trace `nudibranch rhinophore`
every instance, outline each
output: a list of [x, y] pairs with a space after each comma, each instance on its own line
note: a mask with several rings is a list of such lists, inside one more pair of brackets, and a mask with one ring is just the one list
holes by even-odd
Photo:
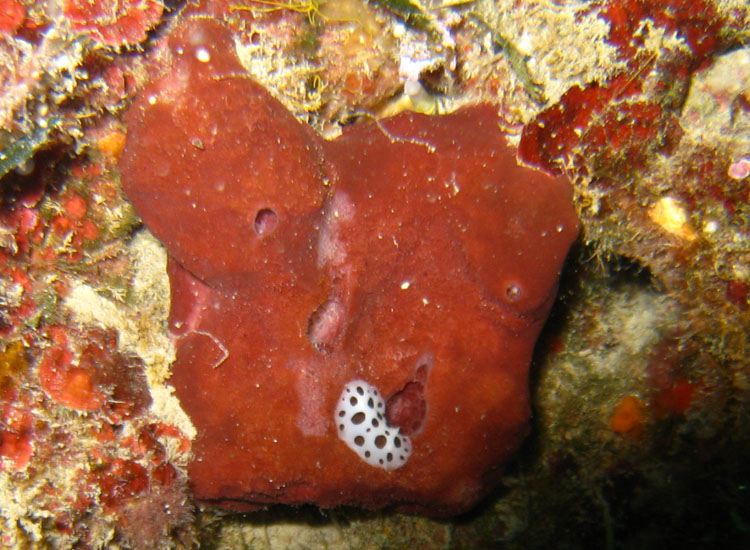
[[[394, 507], [437, 515], [455, 514], [469, 509], [497, 483], [503, 462], [515, 451], [527, 431], [529, 416], [528, 370], [534, 344], [554, 300], [562, 264], [579, 228], [569, 182], [517, 164], [515, 150], [507, 146], [493, 105], [477, 105], [441, 117], [404, 113], [378, 122], [351, 125], [334, 141], [325, 141], [296, 119], [260, 85], [243, 76], [229, 31], [214, 21], [199, 19], [180, 22], [167, 39], [171, 70], [145, 87], [127, 113], [128, 139], [121, 163], [122, 184], [146, 225], [168, 248], [172, 303], [170, 323], [178, 351], [171, 382], [198, 431], [189, 472], [197, 499], [237, 509], [273, 503]], [[376, 390], [383, 412], [362, 418], [390, 430], [358, 445], [354, 410], [343, 430], [337, 421], [342, 394], [360, 389], [372, 398]], [[394, 468], [380, 467], [385, 447], [392, 455]]]

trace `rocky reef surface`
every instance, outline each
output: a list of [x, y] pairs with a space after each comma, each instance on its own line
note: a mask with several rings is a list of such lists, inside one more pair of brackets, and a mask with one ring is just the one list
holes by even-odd
[[[165, 548], [206, 547], [303, 548], [429, 548], [628, 547], [733, 547], [749, 538], [747, 462], [750, 457], [750, 333], [750, 49], [750, 10], [740, 0], [609, 0], [560, 4], [546, 1], [218, 1], [195, 3], [147, 1], [1, 0], [0, 19], [0, 548]], [[500, 485], [467, 515], [448, 521], [384, 511], [279, 507], [235, 516], [195, 501], [188, 472], [200, 435], [174, 391], [175, 343], [169, 332], [170, 287], [165, 248], [142, 224], [120, 184], [120, 163], [128, 132], [123, 115], [147, 83], [162, 77], [171, 65], [168, 35], [189, 20], [217, 22], [229, 34], [238, 64], [231, 71], [260, 85], [321, 142], [395, 116], [441, 115], [490, 104], [510, 146], [518, 146], [521, 161], [569, 179], [582, 232], [567, 261], [557, 301], [536, 348], [530, 374], [532, 418], [528, 438], [506, 469]], [[274, 225], [267, 215], [259, 220], [260, 232]], [[320, 331], [321, 349], [335, 333]]]

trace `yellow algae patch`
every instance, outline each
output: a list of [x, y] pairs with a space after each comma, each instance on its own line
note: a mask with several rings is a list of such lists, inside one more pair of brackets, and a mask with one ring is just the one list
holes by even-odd
[[671, 197], [663, 197], [648, 209], [648, 215], [651, 220], [658, 225], [665, 231], [681, 239], [689, 241], [693, 241], [697, 236], [688, 219], [684, 206], [678, 201]]

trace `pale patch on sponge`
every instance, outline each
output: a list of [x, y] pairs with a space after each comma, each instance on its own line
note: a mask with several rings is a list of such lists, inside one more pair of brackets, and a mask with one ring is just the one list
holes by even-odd
[[317, 254], [319, 267], [326, 266], [334, 270], [341, 267], [347, 260], [347, 250], [341, 238], [342, 227], [352, 223], [355, 213], [355, 208], [347, 193], [340, 191], [334, 194], [326, 208], [325, 220], [320, 232]]
[[399, 429], [388, 425], [385, 416], [385, 402], [375, 387], [361, 380], [354, 380], [345, 386], [335, 413], [335, 420], [339, 437], [368, 464], [387, 470], [397, 469], [407, 463], [412, 451], [410, 438], [401, 434]]

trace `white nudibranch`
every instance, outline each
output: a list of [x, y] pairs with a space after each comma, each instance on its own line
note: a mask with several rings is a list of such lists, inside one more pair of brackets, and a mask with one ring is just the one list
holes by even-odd
[[339, 437], [368, 464], [387, 470], [398, 469], [406, 463], [412, 451], [412, 446], [409, 437], [400, 434], [399, 428], [394, 428], [388, 425], [385, 416], [385, 402], [375, 387], [361, 380], [355, 380], [345, 385], [335, 413], [335, 420]]

